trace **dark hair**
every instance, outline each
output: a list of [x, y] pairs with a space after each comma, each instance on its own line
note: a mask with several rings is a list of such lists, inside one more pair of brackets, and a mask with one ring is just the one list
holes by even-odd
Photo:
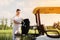
[[19, 9], [15, 10], [18, 11], [22, 11]]

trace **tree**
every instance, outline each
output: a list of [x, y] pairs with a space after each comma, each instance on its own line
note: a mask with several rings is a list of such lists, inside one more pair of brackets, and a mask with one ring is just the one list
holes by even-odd
[[4, 16], [1, 20], [2, 29], [4, 29]]
[[12, 29], [13, 24], [12, 19], [10, 21], [10, 26]]
[[7, 29], [7, 23], [8, 19], [6, 17], [5, 19], [5, 23], [4, 30]]

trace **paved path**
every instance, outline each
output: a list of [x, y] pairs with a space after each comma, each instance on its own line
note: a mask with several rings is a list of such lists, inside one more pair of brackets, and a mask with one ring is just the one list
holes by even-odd
[[48, 37], [45, 35], [41, 36], [40, 36], [35, 39], [38, 40], [60, 40], [60, 38], [52, 38]]

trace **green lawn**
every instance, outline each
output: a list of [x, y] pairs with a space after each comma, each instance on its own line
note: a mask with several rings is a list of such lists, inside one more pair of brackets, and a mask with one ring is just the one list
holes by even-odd
[[0, 30], [0, 40], [12, 40], [12, 30]]
[[[12, 30], [0, 30], [0, 40], [12, 40]], [[30, 29], [28, 33], [35, 34], [35, 30]], [[47, 29], [50, 30], [57, 30], [60, 34], [60, 30], [56, 29]], [[36, 30], [37, 35], [38, 34], [38, 30]], [[20, 31], [21, 31], [21, 30], [20, 29]]]
[[[0, 30], [0, 40], [12, 40], [12, 30]], [[33, 33], [34, 35], [35, 31], [33, 30], [29, 30], [28, 34], [29, 33]], [[27, 38], [25, 37], [24, 36], [24, 40], [26, 39], [30, 37], [27, 36]], [[37, 33], [38, 33], [37, 29], [36, 32]]]
[[[4, 34], [3, 33], [9, 34], [8, 33], [12, 34], [12, 30], [0, 30], [0, 33]], [[38, 30], [32, 30], [30, 29], [28, 33], [30, 33], [34, 34], [36, 31], [37, 35], [39, 33]], [[57, 30], [60, 34], [60, 30], [56, 29], [47, 29], [50, 30]], [[21, 30], [20, 31], [21, 33]]]
[[[0, 33], [12, 33], [12, 30], [0, 30]], [[38, 33], [38, 30], [34, 31], [36, 30], [32, 30], [30, 29], [28, 33], [33, 33], [34, 35], [35, 32]], [[21, 31], [20, 30], [20, 32], [21, 32]]]
[[12, 33], [12, 30], [0, 30], [0, 33]]

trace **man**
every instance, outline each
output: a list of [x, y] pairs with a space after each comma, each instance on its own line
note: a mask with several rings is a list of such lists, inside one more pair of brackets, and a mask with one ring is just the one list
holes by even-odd
[[15, 17], [13, 17], [13, 24], [14, 22], [13, 31], [13, 40], [16, 40], [16, 38], [14, 34], [16, 34], [20, 32], [19, 29], [21, 25], [22, 17], [21, 19], [20, 14], [21, 10], [19, 8], [18, 10], [17, 8]]

